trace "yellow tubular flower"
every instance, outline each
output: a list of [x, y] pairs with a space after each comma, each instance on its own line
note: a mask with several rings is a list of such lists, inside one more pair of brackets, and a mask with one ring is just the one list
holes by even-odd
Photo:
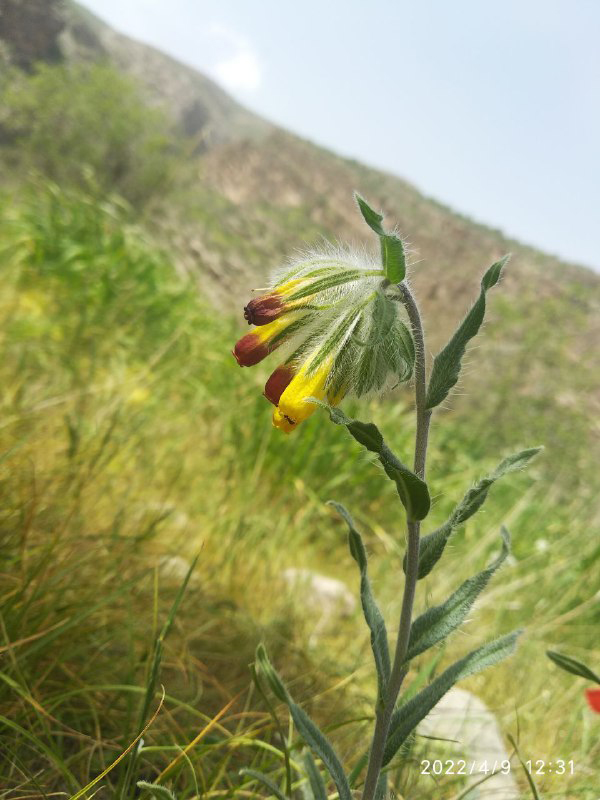
[[258, 327], [238, 340], [232, 352], [240, 366], [252, 366], [260, 362], [282, 343], [282, 338], [273, 346], [272, 340], [287, 328], [296, 320], [296, 315], [287, 315], [282, 318], [276, 319], [268, 324]]
[[[325, 385], [332, 366], [332, 360], [329, 359], [310, 375], [307, 374], [310, 362], [304, 365], [293, 378], [280, 397], [278, 405], [273, 414], [273, 425], [284, 432], [289, 433], [296, 428], [299, 423], [306, 419], [317, 410], [316, 403], [307, 402], [308, 398], [313, 397], [319, 400], [325, 400], [327, 395]], [[335, 402], [340, 402], [338, 397]]]

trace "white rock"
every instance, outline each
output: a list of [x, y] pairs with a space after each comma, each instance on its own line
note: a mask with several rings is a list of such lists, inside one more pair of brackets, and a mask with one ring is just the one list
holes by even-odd
[[[473, 775], [469, 776], [467, 786], [475, 784], [485, 776], [478, 770], [486, 764], [491, 773], [496, 763], [498, 770], [502, 762], [507, 762], [509, 757], [495, 716], [478, 697], [463, 689], [453, 687], [441, 700], [417, 728], [417, 734], [449, 741], [443, 745], [445, 752], [443, 758], [461, 759], [465, 761], [467, 774], [474, 763]], [[464, 800], [519, 800], [520, 794], [513, 772], [518, 766], [517, 761], [511, 765], [511, 771], [507, 774], [499, 772], [473, 788]], [[425, 755], [419, 757], [433, 760], [439, 754], [442, 743], [431, 741], [424, 746]]]
[[[162, 576], [166, 579], [181, 583], [185, 578], [192, 564], [184, 558], [178, 555], [162, 556], [159, 562], [159, 569]], [[193, 572], [190, 578], [190, 583], [193, 584], [197, 581], [197, 577]]]
[[313, 631], [313, 637], [317, 637], [332, 621], [341, 616], [349, 616], [354, 613], [357, 603], [353, 594], [342, 581], [321, 574], [309, 569], [291, 567], [284, 570], [282, 574], [287, 586], [295, 593], [299, 593], [305, 608], [319, 617]]

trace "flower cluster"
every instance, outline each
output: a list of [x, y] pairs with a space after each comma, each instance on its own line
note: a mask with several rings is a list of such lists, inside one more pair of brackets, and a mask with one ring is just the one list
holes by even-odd
[[240, 366], [254, 366], [277, 349], [282, 351], [282, 361], [267, 381], [264, 395], [275, 407], [273, 425], [288, 434], [315, 411], [315, 399], [335, 406], [345, 396], [351, 394], [358, 396], [383, 389], [390, 379], [397, 383], [411, 377], [414, 360], [414, 348], [411, 335], [402, 318], [402, 306], [397, 300], [395, 287], [389, 284], [381, 267], [362, 254], [332, 249], [330, 252], [307, 254], [276, 275], [265, 293], [250, 301], [244, 309], [244, 318], [255, 328], [236, 343], [233, 353]]

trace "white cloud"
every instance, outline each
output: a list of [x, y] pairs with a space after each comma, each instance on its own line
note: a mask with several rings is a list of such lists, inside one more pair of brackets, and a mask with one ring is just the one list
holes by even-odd
[[217, 48], [217, 54], [209, 69], [212, 75], [229, 90], [254, 92], [259, 88], [262, 82], [262, 66], [258, 55], [248, 40], [237, 32], [216, 22], [209, 27], [208, 32]]

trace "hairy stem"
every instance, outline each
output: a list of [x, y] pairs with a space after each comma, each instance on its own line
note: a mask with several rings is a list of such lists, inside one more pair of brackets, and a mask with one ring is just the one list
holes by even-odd
[[[408, 535], [406, 577], [397, 640], [392, 670], [386, 694], [377, 707], [374, 733], [370, 753], [362, 800], [373, 800], [381, 771], [384, 752], [389, 730], [390, 722], [407, 668], [404, 662], [407, 655], [412, 620], [413, 606], [418, 575], [420, 522], [407, 522]], [[417, 424], [415, 441], [414, 470], [417, 475], [424, 479], [431, 410], [426, 410], [426, 373], [424, 332], [418, 307], [410, 290], [404, 282], [398, 285], [401, 294], [401, 299], [406, 308], [412, 326], [415, 346], [415, 400]]]

